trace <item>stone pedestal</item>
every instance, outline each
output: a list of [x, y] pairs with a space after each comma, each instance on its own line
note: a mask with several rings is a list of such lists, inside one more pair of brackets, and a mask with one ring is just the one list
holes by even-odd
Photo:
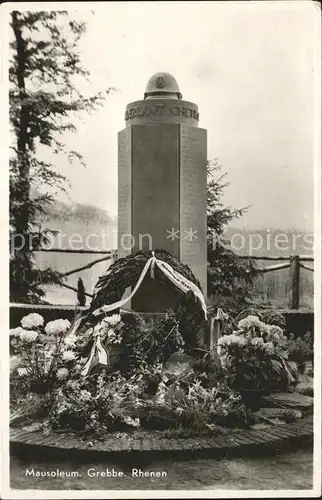
[[[126, 127], [118, 136], [119, 152], [118, 167], [119, 179], [118, 250], [119, 257], [142, 250], [164, 249], [189, 266], [201, 283], [204, 295], [206, 295], [206, 230], [206, 183], [207, 137], [206, 130], [198, 128], [198, 107], [193, 103], [174, 98], [163, 91], [162, 98], [156, 98], [157, 93], [153, 93], [153, 97], [128, 104], [125, 115]], [[148, 278], [132, 300], [131, 309], [138, 311], [161, 312], [175, 305], [176, 296], [167, 287]]]

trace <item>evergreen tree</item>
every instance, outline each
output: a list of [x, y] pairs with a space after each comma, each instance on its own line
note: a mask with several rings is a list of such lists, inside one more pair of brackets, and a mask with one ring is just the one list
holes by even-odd
[[[48, 283], [60, 283], [60, 275], [48, 268], [42, 271], [35, 269], [33, 262], [33, 253], [46, 239], [46, 234], [36, 229], [37, 216], [54, 199], [50, 191], [54, 187], [64, 189], [67, 179], [55, 170], [55, 164], [40, 160], [39, 147], [49, 148], [53, 154], [65, 153], [71, 163], [75, 160], [83, 162], [81, 155], [77, 152], [69, 149], [60, 139], [60, 134], [76, 130], [73, 120], [75, 113], [91, 111], [101, 104], [109, 90], [89, 97], [84, 96], [77, 88], [75, 81], [79, 77], [88, 78], [88, 72], [82, 68], [77, 44], [85, 30], [85, 24], [71, 19], [66, 11], [19, 12], [14, 10], [11, 14], [11, 24], [13, 35], [9, 73], [10, 89], [9, 101], [10, 105], [10, 123], [14, 141], [11, 149], [10, 168], [10, 217], [11, 239], [10, 282], [10, 300], [16, 302], [41, 302], [44, 295], [41, 285]], [[44, 194], [39, 194], [45, 187], [49, 190]]]
[[[253, 258], [241, 259], [230, 247], [230, 242], [223, 236], [227, 225], [234, 220], [243, 216], [247, 208], [239, 209], [234, 209], [224, 206], [222, 198], [225, 189], [229, 184], [226, 180], [227, 174], [222, 173], [222, 168], [217, 159], [208, 162], [207, 169], [208, 180], [207, 189], [207, 247], [208, 273], [207, 277], [208, 285], [208, 293], [215, 305], [221, 305], [230, 310], [238, 310], [244, 308], [254, 292], [253, 285], [254, 279], [258, 274]], [[218, 178], [214, 178], [217, 174]]]

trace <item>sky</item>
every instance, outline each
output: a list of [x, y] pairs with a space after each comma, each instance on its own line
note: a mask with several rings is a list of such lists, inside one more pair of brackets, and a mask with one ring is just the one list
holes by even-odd
[[238, 208], [250, 206], [246, 215], [234, 226], [251, 228], [298, 228], [310, 231], [313, 227], [314, 143], [318, 126], [316, 76], [319, 65], [318, 56], [318, 29], [320, 14], [314, 2], [114, 2], [84, 8], [73, 15], [88, 22], [87, 31], [79, 46], [84, 67], [91, 72], [91, 91], [115, 87], [100, 110], [77, 122], [78, 132], [64, 136], [69, 146], [83, 153], [87, 167], [72, 166], [61, 160], [59, 167], [70, 179], [72, 186], [70, 197], [73, 201], [92, 204], [105, 209], [113, 216], [117, 216], [117, 132], [125, 127], [124, 114], [126, 105], [132, 101], [142, 99], [147, 81], [154, 72], [164, 71], [172, 73], [179, 84], [184, 100], [195, 102], [199, 107], [200, 118], [199, 126], [208, 130], [208, 159], [218, 158], [230, 182], [224, 197], [225, 204]]

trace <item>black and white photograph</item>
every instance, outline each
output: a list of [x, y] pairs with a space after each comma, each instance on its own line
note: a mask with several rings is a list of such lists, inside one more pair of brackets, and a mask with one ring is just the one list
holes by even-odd
[[3, 499], [52, 498], [202, 498], [321, 497], [321, 6], [318, 1], [293, 1], [247, 1], [11, 2], [1, 4], [1, 227], [3, 238], [1, 259], [2, 395], [2, 454], [1, 495]]

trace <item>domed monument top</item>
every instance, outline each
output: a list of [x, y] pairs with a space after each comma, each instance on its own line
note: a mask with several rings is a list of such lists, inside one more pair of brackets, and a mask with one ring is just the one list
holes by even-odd
[[153, 75], [149, 80], [147, 84], [146, 89], [144, 96], [144, 99], [160, 99], [164, 98], [169, 99], [177, 99], [181, 100], [182, 98], [178, 84], [174, 76], [169, 73], [165, 72], [158, 72]]
[[137, 125], [161, 123], [184, 124], [194, 127], [198, 127], [199, 114], [198, 111], [198, 106], [194, 103], [182, 100], [182, 95], [178, 84], [175, 78], [170, 73], [164, 72], [159, 72], [152, 75], [146, 86], [144, 95], [144, 99], [132, 102], [127, 105], [125, 115], [126, 126]]

